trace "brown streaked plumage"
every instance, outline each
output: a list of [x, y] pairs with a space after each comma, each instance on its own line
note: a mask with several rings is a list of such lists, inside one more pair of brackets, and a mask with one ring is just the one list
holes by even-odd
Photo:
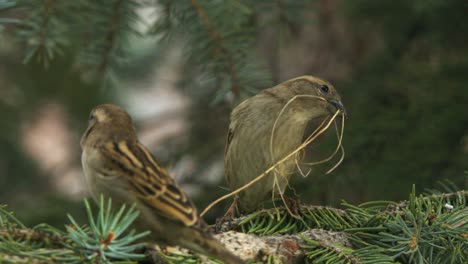
[[[334, 114], [337, 110], [341, 110], [344, 116], [345, 111], [339, 95], [332, 85], [328, 82], [312, 76], [301, 76], [287, 81], [265, 90], [254, 96], [242, 102], [232, 111], [225, 153], [225, 175], [229, 188], [233, 191], [247, 184], [297, 148], [302, 142], [305, 129], [309, 121], [315, 118], [328, 116]], [[276, 180], [275, 194], [284, 192], [290, 177], [295, 171], [295, 160], [291, 158], [280, 165], [266, 177], [238, 194], [238, 206], [244, 214], [260, 208], [264, 201], [271, 197], [274, 183]], [[299, 97], [293, 100], [284, 110], [277, 122], [274, 133], [273, 144], [271, 144], [271, 137], [274, 124], [283, 108], [288, 102], [298, 95], [309, 95], [322, 97], [324, 100], [308, 97]]]
[[213, 237], [205, 223], [199, 216], [195, 207], [191, 201], [146, 148], [138, 142], [137, 135], [130, 116], [120, 107], [110, 104], [103, 104], [94, 108], [90, 115], [88, 127], [81, 140], [82, 154], [82, 163], [86, 181], [92, 196], [97, 201], [101, 194], [112, 199], [117, 205], [124, 204], [135, 204], [140, 212], [139, 222], [139, 229], [152, 231], [152, 242], [167, 245], [178, 245], [192, 250], [196, 252], [212, 256], [229, 263], [244, 263], [241, 259], [230, 252]]

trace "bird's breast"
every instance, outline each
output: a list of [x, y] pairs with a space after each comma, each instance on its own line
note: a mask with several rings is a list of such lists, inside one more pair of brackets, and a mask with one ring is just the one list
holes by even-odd
[[127, 184], [123, 181], [123, 177], [118, 174], [118, 170], [113, 169], [113, 164], [102, 156], [99, 150], [94, 148], [86, 148], [82, 153], [82, 163], [86, 184], [90, 193], [95, 200], [98, 201], [101, 194], [107, 197], [112, 197], [114, 200], [121, 199], [122, 193], [126, 193], [128, 196], [127, 187], [126, 189]]

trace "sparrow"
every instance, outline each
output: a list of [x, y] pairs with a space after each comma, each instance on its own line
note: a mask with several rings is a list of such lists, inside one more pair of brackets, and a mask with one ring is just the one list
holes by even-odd
[[140, 213], [138, 221], [138, 229], [151, 231], [151, 241], [161, 245], [177, 245], [205, 255], [211, 256], [228, 263], [244, 263], [241, 259], [228, 250], [214, 237], [205, 223], [199, 216], [196, 208], [186, 194], [169, 175], [167, 171], [159, 164], [147, 148], [138, 141], [137, 134], [129, 114], [118, 106], [111, 104], [104, 104], [96, 107], [91, 111], [87, 128], [80, 142], [82, 150], [82, 164], [86, 183], [91, 195], [97, 203], [101, 195], [105, 197], [111, 197], [114, 204], [120, 205], [124, 204], [136, 206]]
[[[328, 82], [313, 76], [303, 76], [286, 81], [271, 88], [265, 89], [256, 95], [245, 100], [235, 107], [231, 113], [230, 122], [225, 151], [225, 177], [229, 188], [232, 192], [250, 182], [301, 145], [306, 127], [310, 120], [321, 117], [331, 116], [339, 110], [341, 115], [346, 115], [345, 109], [341, 101], [341, 97], [332, 85]], [[278, 166], [264, 178], [238, 194], [236, 201], [241, 213], [249, 213], [260, 208], [267, 199], [272, 197], [272, 191], [276, 195], [283, 194], [291, 176], [296, 170], [296, 163], [293, 157]]]

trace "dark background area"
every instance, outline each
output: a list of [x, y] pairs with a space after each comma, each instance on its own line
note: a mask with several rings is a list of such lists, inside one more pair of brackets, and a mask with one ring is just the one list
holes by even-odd
[[[468, 138], [468, 33], [467, 3], [454, 0], [412, 1], [343, 1], [337, 0], [303, 1], [226, 1], [215, 4], [209, 1], [176, 2], [171, 6], [168, 1], [115, 1], [111, 5], [90, 4], [95, 1], [78, 1], [74, 4], [58, 4], [54, 1], [33, 1], [29, 4], [19, 1], [6, 1], [0, 9], [0, 203], [7, 204], [25, 223], [34, 224], [45, 222], [59, 226], [66, 224], [66, 212], [76, 216], [84, 214], [81, 198], [86, 195], [81, 178], [79, 139], [87, 124], [87, 116], [92, 107], [102, 102], [114, 102], [127, 108], [134, 118], [143, 141], [189, 193], [201, 210], [211, 201], [225, 193], [222, 164], [224, 144], [231, 109], [244, 98], [272, 85], [302, 75], [314, 75], [332, 82], [341, 95], [349, 116], [346, 121], [343, 144], [346, 151], [345, 161], [330, 175], [324, 174], [334, 163], [313, 167], [309, 177], [294, 177], [292, 185], [302, 200], [313, 204], [338, 206], [341, 200], [357, 203], [373, 200], [404, 200], [414, 184], [419, 192], [429, 188], [440, 188], [438, 181], [449, 180], [456, 188], [465, 189], [467, 184]], [[311, 157], [321, 157], [333, 151], [337, 139], [330, 135], [311, 147]], [[207, 216], [211, 220], [220, 215], [230, 201], [226, 201]]]

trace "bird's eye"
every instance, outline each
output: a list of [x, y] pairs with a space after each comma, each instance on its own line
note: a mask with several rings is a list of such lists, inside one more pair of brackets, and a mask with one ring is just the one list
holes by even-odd
[[90, 121], [94, 118], [94, 114], [92, 113], [91, 112], [88, 118], [88, 121]]
[[321, 91], [325, 93], [328, 93], [329, 89], [330, 88], [326, 85], [322, 85], [320, 88]]

